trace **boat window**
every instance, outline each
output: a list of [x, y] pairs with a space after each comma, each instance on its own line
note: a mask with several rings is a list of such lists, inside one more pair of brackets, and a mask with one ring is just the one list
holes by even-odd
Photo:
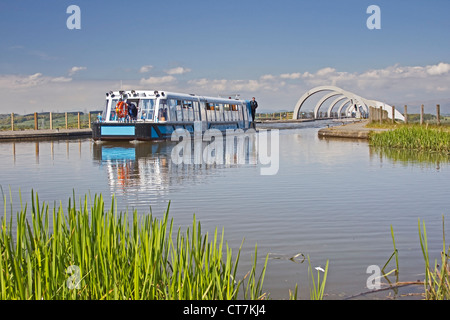
[[217, 121], [221, 121], [225, 120], [223, 118], [223, 104], [216, 103], [218, 104], [215, 105], [216, 113], [216, 117]]
[[117, 120], [116, 109], [116, 104], [117, 104], [119, 100], [117, 99], [113, 99], [111, 102], [110, 112], [110, 116], [109, 121], [115, 121]]
[[215, 107], [213, 103], [207, 103], [207, 116], [209, 121], [216, 121], [215, 111]]
[[225, 104], [224, 107], [225, 120], [227, 121], [231, 121], [232, 119], [231, 109], [230, 104]]
[[153, 118], [155, 104], [155, 100], [153, 99], [142, 99], [141, 102], [138, 114], [138, 119], [148, 120], [152, 120]]
[[231, 106], [232, 112], [231, 110], [232, 115], [232, 119], [235, 121], [243, 120], [242, 119], [242, 112], [240, 112], [241, 108], [240, 109], [240, 105], [233, 105]]
[[247, 123], [248, 119], [248, 107], [245, 105], [242, 106], [242, 111], [244, 119], [244, 121], [246, 121]]
[[206, 121], [207, 120], [206, 115], [206, 106], [204, 102], [201, 102], [200, 106], [201, 112], [201, 117], [202, 121]]
[[243, 107], [242, 105], [238, 105], [236, 106], [237, 118], [239, 120], [244, 120], [243, 113]]
[[230, 104], [229, 111], [230, 116], [229, 116], [231, 121], [233, 121], [237, 120], [235, 114], [236, 111], [234, 111], [234, 105]]
[[195, 121], [199, 121], [201, 120], [200, 115], [200, 111], [199, 102], [195, 101], [194, 104], [194, 119]]
[[183, 103], [183, 114], [184, 118], [182, 118], [186, 121], [194, 121], [194, 116], [193, 101], [189, 100], [184, 100]]
[[183, 121], [183, 117], [182, 104], [181, 100], [176, 100], [176, 113], [177, 121]]
[[169, 110], [169, 119], [172, 121], [177, 121], [177, 100], [173, 99], [168, 99], [167, 102]]
[[108, 108], [108, 106], [110, 102], [109, 98], [108, 100], [107, 98], [105, 105], [105, 107], [102, 113], [101, 117], [103, 118], [100, 118], [106, 120]]
[[169, 121], [169, 113], [167, 108], [167, 104], [166, 100], [160, 100], [159, 103], [159, 108], [158, 115], [159, 121]]

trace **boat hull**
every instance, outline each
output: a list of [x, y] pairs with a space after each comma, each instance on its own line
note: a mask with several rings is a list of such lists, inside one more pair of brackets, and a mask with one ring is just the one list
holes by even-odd
[[159, 123], [147, 122], [113, 123], [106, 123], [98, 122], [92, 124], [92, 136], [93, 140], [110, 141], [128, 141], [137, 140], [141, 141], [158, 140], [170, 140], [173, 132], [178, 129], [182, 129], [186, 130], [192, 134], [195, 132], [200, 132], [203, 134], [206, 130], [215, 129], [222, 131], [230, 129], [235, 130], [240, 128], [245, 130], [243, 121], [230, 121], [228, 122], [213, 122], [209, 123], [199, 122], [169, 122]]

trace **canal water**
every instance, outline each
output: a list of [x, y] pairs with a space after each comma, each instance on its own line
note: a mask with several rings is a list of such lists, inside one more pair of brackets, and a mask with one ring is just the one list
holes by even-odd
[[[414, 299], [422, 287], [412, 286], [374, 293], [367, 285], [372, 272], [368, 272], [369, 266], [383, 267], [394, 251], [391, 230], [392, 225], [399, 256], [399, 278], [393, 273], [382, 279], [382, 289], [387, 282], [424, 280], [424, 262], [419, 242], [418, 219], [425, 220], [431, 259], [439, 258], [442, 247], [443, 215], [448, 222], [450, 206], [450, 169], [448, 157], [371, 148], [365, 140], [320, 139], [317, 132], [320, 127], [336, 124], [328, 120], [300, 124], [296, 128], [279, 125], [278, 138], [273, 130], [266, 136], [259, 135], [247, 141], [245, 153], [225, 151], [211, 150], [212, 140], [195, 144], [189, 161], [180, 162], [180, 143], [170, 141], [153, 143], [95, 143], [90, 139], [29, 142], [6, 142], [0, 144], [0, 159], [2, 166], [0, 184], [7, 198], [7, 213], [12, 195], [13, 211], [20, 209], [20, 200], [31, 204], [31, 190], [37, 191], [40, 201], [47, 201], [51, 208], [62, 204], [64, 208], [74, 193], [78, 200], [86, 195], [102, 194], [108, 206], [114, 194], [118, 211], [134, 210], [143, 215], [151, 212], [156, 217], [162, 217], [170, 202], [169, 214], [177, 228], [184, 230], [192, 225], [194, 213], [204, 233], [224, 230], [225, 239], [235, 254], [243, 241], [239, 271], [242, 278], [252, 264], [256, 244], [259, 267], [269, 253], [268, 267], [263, 287], [271, 299], [287, 299], [297, 283], [299, 299], [309, 299], [310, 277], [308, 273], [308, 255], [314, 272], [329, 261], [325, 299], [383, 299], [388, 296], [397, 299]], [[259, 155], [264, 142], [267, 137], [270, 163], [261, 161]], [[199, 150], [217, 161], [196, 163]], [[386, 273], [395, 268], [394, 258], [385, 268]], [[272, 164], [272, 174], [262, 174]]]

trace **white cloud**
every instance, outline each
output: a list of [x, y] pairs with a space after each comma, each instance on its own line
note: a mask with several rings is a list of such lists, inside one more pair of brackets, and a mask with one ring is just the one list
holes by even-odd
[[85, 67], [81, 67], [75, 66], [71, 68], [68, 73], [70, 77], [71, 76], [74, 75], [74, 74], [79, 72], [80, 71], [88, 69]]
[[336, 71], [335, 69], [330, 67], [326, 67], [326, 68], [321, 69], [315, 73], [319, 76], [322, 76], [330, 74], [335, 72]]
[[147, 73], [154, 68], [153, 67], [152, 65], [145, 65], [141, 67], [139, 72], [142, 73]]
[[35, 73], [35, 74], [27, 76], [22, 76], [24, 77], [18, 76], [19, 77], [12, 76], [12, 87], [30, 87], [35, 86], [41, 84], [46, 80], [43, 78], [41, 73]]
[[51, 78], [50, 81], [53, 82], [71, 82], [72, 80], [72, 78], [64, 77], [58, 77], [54, 78]]
[[216, 79], [204, 79], [191, 80], [187, 83], [192, 86], [197, 92], [199, 88], [200, 89], [210, 94], [212, 93], [217, 94], [217, 93], [222, 94], [234, 94], [238, 91], [254, 91], [261, 87], [257, 80], [238, 80]]
[[282, 74], [281, 73], [280, 78], [285, 79], [291, 79], [293, 80], [298, 79], [302, 77], [302, 74], [300, 73], [291, 73], [289, 74]]
[[144, 78], [141, 79], [140, 82], [141, 85], [156, 85], [172, 83], [176, 81], [176, 78], [172, 76], [163, 76], [159, 77], [150, 77], [146, 79]]
[[17, 89], [23, 89], [35, 87], [41, 87], [49, 83], [59, 83], [63, 82], [64, 83], [71, 82], [73, 78], [63, 77], [53, 77], [45, 76], [41, 73], [36, 73], [31, 75], [0, 75], [0, 88], [8, 89], [12, 90]]
[[191, 69], [182, 67], [176, 67], [165, 71], [167, 74], [172, 75], [179, 75], [187, 73], [191, 71]]
[[437, 65], [427, 66], [426, 69], [428, 74], [433, 75], [441, 75], [450, 72], [450, 64], [446, 63], [440, 63]]
[[272, 80], [276, 78], [275, 76], [270, 74], [268, 74], [261, 76], [260, 79], [263, 80]]

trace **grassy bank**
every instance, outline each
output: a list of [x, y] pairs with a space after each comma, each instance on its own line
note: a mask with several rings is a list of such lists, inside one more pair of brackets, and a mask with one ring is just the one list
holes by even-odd
[[[450, 153], [450, 127], [410, 125], [397, 125], [392, 125], [391, 130], [383, 132], [372, 132], [369, 138], [369, 142], [372, 146], [379, 147], [386, 147], [407, 149], [412, 150], [437, 152], [446, 154]], [[390, 126], [386, 124], [385, 126]]]

